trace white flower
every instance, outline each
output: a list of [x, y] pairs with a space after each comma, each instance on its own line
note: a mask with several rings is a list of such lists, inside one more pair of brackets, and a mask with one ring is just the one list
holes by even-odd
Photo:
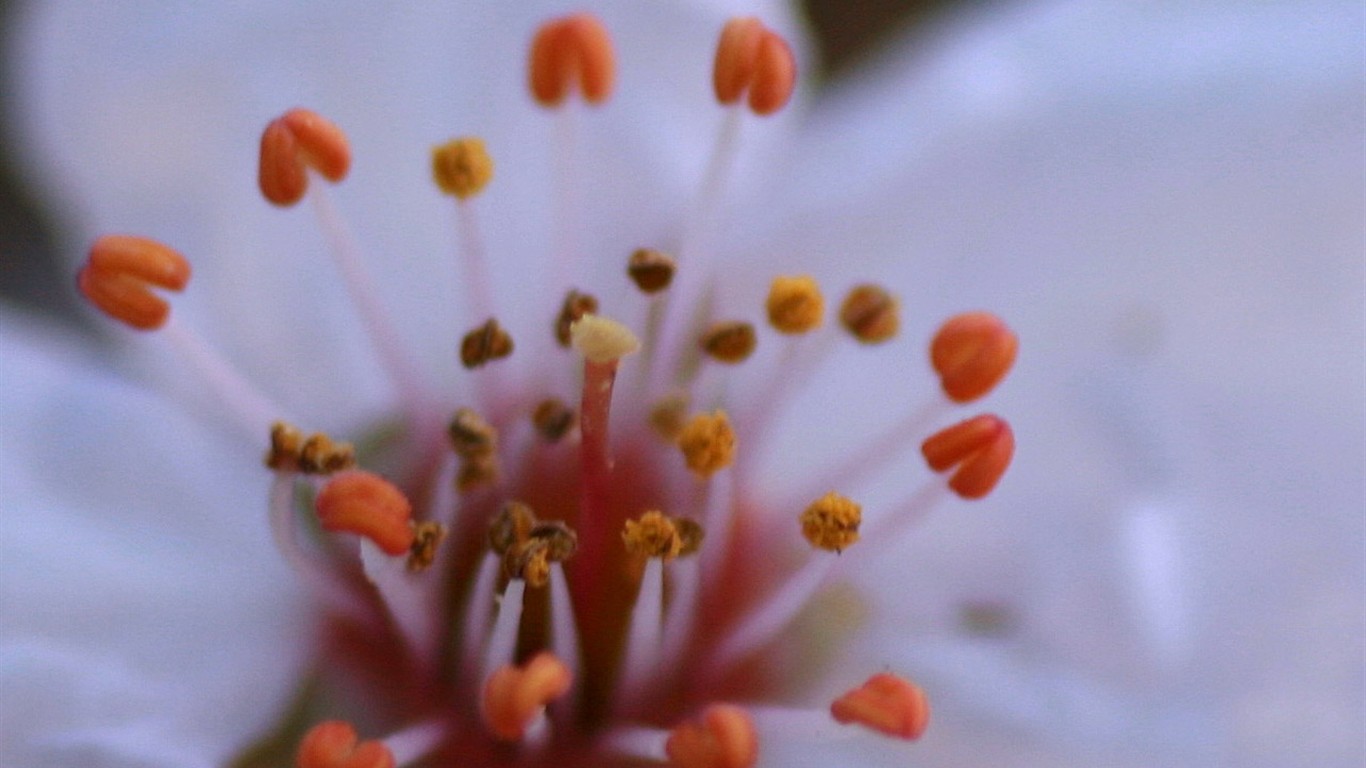
[[[845, 657], [911, 674], [933, 693], [937, 720], [924, 740], [896, 758], [1008, 764], [1348, 764], [1359, 749], [1361, 662], [1361, 10], [1350, 3], [1134, 4], [1048, 2], [959, 17], [807, 104], [746, 129], [712, 263], [727, 265], [717, 302], [726, 309], [752, 306], [756, 281], [774, 271], [894, 285], [922, 334], [950, 312], [984, 305], [1009, 318], [1024, 340], [1020, 367], [992, 406], [1011, 415], [1024, 447], [1007, 484], [985, 505], [931, 516], [887, 573], [864, 575], [874, 621]], [[195, 283], [174, 310], [309, 425], [345, 432], [384, 414], [391, 391], [346, 306], [313, 227], [263, 205], [254, 191], [256, 138], [264, 121], [299, 102], [324, 110], [350, 134], [358, 168], [335, 196], [385, 274], [381, 295], [432, 381], [457, 380], [451, 341], [464, 329], [454, 293], [449, 207], [420, 180], [429, 146], [457, 132], [483, 135], [499, 164], [498, 181], [479, 201], [487, 241], [535, 261], [552, 247], [553, 123], [523, 96], [523, 40], [547, 12], [538, 4], [437, 5], [406, 13], [351, 2], [282, 11], [269, 2], [186, 11], [53, 2], [31, 9], [20, 42], [28, 134], [45, 185], [84, 219], [73, 255], [98, 231], [136, 231], [171, 241], [195, 262]], [[142, 375], [182, 394], [161, 400], [107, 372], [109, 363], [5, 315], [0, 564], [0, 756], [6, 764], [217, 765], [277, 718], [313, 655], [316, 610], [272, 552], [261, 512], [266, 487], [254, 453], [216, 424], [162, 348], [136, 340]], [[708, 96], [710, 49], [728, 8], [619, 2], [601, 8], [624, 62], [616, 100], [578, 122], [585, 253], [678, 237], [720, 116]], [[782, 435], [801, 437], [815, 403], [843, 428], [813, 455], [783, 455], [802, 469], [874, 432], [886, 405], [855, 387], [897, 379], [912, 393], [934, 387], [920, 363], [846, 352], [833, 359], [848, 374], [820, 379], [788, 414]], [[495, 274], [498, 314], [529, 313], [555, 279], [508, 268]], [[1014, 632], [1005, 638], [964, 637], [955, 622], [964, 603], [1005, 608]], [[870, 508], [897, 500], [905, 486], [881, 482], [860, 499]], [[786, 476], [770, 466], [756, 493], [777, 494]], [[780, 8], [757, 12], [795, 40]], [[847, 662], [816, 690], [837, 693]], [[515, 376], [538, 369], [513, 355]]]

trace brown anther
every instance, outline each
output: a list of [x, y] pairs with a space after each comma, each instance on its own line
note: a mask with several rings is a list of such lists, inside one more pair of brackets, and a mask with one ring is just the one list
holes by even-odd
[[532, 416], [533, 425], [542, 438], [550, 443], [557, 443], [577, 424], [577, 416], [576, 411], [557, 398], [547, 398], [539, 403], [535, 409]]
[[859, 540], [859, 528], [861, 524], [861, 506], [849, 499], [834, 492], [829, 492], [809, 505], [800, 518], [803, 536], [815, 547], [839, 553]]
[[893, 338], [899, 330], [899, 309], [897, 300], [882, 287], [870, 284], [861, 284], [852, 289], [845, 299], [840, 310], [840, 322], [859, 341], [869, 344], [877, 344]]
[[690, 419], [679, 433], [678, 442], [688, 468], [702, 478], [708, 478], [714, 473], [731, 465], [735, 458], [736, 438], [726, 413], [719, 409], [710, 413], [697, 414]]
[[491, 455], [497, 450], [497, 431], [474, 410], [466, 407], [457, 409], [448, 425], [447, 433], [454, 452], [459, 456], [466, 459]]
[[460, 355], [462, 364], [469, 369], [477, 368], [493, 360], [505, 358], [513, 352], [513, 340], [494, 318], [490, 318], [486, 323], [466, 334], [461, 342]]
[[310, 474], [327, 475], [354, 468], [356, 464], [355, 446], [348, 442], [335, 442], [324, 433], [315, 433], [305, 440], [299, 453], [297, 464], [299, 471]]
[[311, 168], [333, 183], [343, 180], [349, 171], [350, 151], [345, 134], [335, 125], [316, 113], [306, 109], [295, 108], [268, 124], [261, 138], [258, 180], [261, 192], [268, 201], [277, 206], [289, 206], [298, 202], [306, 192], [308, 183], [307, 169]]
[[744, 709], [730, 704], [714, 704], [707, 707], [699, 718], [682, 723], [670, 731], [665, 748], [669, 765], [675, 768], [751, 768], [758, 762], [759, 750], [758, 739], [752, 719]]
[[304, 438], [302, 432], [292, 425], [282, 421], [272, 423], [270, 435], [270, 446], [265, 457], [265, 463], [267, 467], [276, 471], [293, 472], [299, 471], [299, 458]]
[[705, 531], [700, 523], [688, 518], [677, 517], [672, 519], [682, 545], [677, 556], [689, 556], [699, 551], [705, 536]]
[[966, 420], [934, 434], [922, 444], [922, 453], [931, 469], [941, 473], [955, 466], [959, 467], [949, 479], [949, 487], [962, 498], [971, 499], [984, 497], [993, 489], [1008, 468], [1014, 452], [1014, 439], [1012, 430], [1005, 420], [995, 415], [985, 414]]
[[638, 519], [625, 521], [622, 533], [622, 539], [628, 553], [645, 558], [658, 557], [668, 560], [680, 555], [683, 547], [683, 542], [672, 520], [657, 510], [650, 510], [641, 515]]
[[699, 343], [703, 351], [709, 356], [717, 361], [729, 364], [738, 364], [748, 358], [754, 351], [757, 341], [755, 330], [752, 324], [740, 321], [714, 323], [700, 338]]
[[518, 501], [510, 501], [503, 504], [490, 523], [488, 534], [488, 542], [491, 550], [501, 556], [518, 544], [527, 540], [532, 530], [538, 524], [533, 510], [527, 505]]
[[555, 323], [555, 336], [561, 347], [569, 348], [571, 341], [571, 327], [586, 314], [597, 314], [599, 303], [594, 296], [571, 289], [566, 296], [559, 314]]
[[477, 488], [494, 484], [499, 479], [500, 467], [496, 455], [488, 454], [462, 458], [456, 477], [456, 488], [461, 493], [466, 493]]
[[748, 91], [749, 108], [758, 115], [770, 115], [786, 105], [795, 89], [796, 73], [795, 58], [785, 40], [753, 17], [736, 17], [727, 22], [719, 37], [713, 71], [714, 90], [719, 103], [734, 104]]
[[881, 673], [870, 678], [860, 687], [850, 690], [832, 703], [831, 712], [834, 719], [841, 724], [856, 723], [888, 736], [913, 741], [922, 735], [928, 724], [930, 710], [927, 698], [920, 688], [907, 680], [888, 673]]
[[387, 554], [395, 556], [408, 553], [414, 538], [411, 521], [411, 505], [400, 490], [379, 476], [365, 471], [352, 471], [335, 475], [318, 493], [315, 500], [315, 509], [322, 527], [327, 531], [352, 533], [368, 538]]
[[149, 290], [149, 285], [179, 293], [187, 284], [191, 274], [189, 263], [176, 251], [152, 239], [122, 235], [105, 235], [96, 240], [90, 249], [87, 261], [77, 275], [77, 288], [90, 302], [108, 316], [138, 330], [154, 330], [163, 326], [170, 315], [170, 304]]
[[686, 422], [687, 411], [689, 404], [689, 397], [684, 393], [674, 393], [661, 398], [652, 408], [650, 414], [650, 425], [660, 437], [669, 442], [675, 442], [681, 433]]
[[395, 768], [395, 759], [384, 742], [373, 740], [359, 742], [357, 733], [351, 724], [343, 721], [324, 721], [314, 726], [305, 734], [295, 755], [295, 768]]
[[548, 704], [566, 694], [572, 685], [573, 675], [567, 666], [550, 652], [541, 652], [520, 667], [505, 665], [497, 669], [485, 682], [480, 703], [481, 716], [486, 726], [498, 740], [519, 741]]
[[676, 271], [676, 261], [670, 256], [655, 249], [641, 248], [633, 252], [628, 263], [628, 276], [644, 294], [655, 294], [668, 288]]
[[445, 539], [448, 532], [445, 526], [434, 521], [424, 521], [414, 526], [414, 540], [410, 548], [406, 566], [410, 572], [421, 572], [426, 570], [434, 561], [437, 550]]
[[503, 557], [504, 574], [510, 579], [522, 579], [531, 588], [543, 588], [548, 584], [550, 572], [549, 546], [545, 541], [530, 539], [513, 547]]
[[943, 390], [950, 399], [958, 403], [966, 403], [984, 396], [1004, 378], [1012, 366], [1018, 350], [1018, 338], [999, 318], [989, 312], [969, 312], [952, 317], [941, 326], [931, 342], [930, 355], [933, 367], [940, 376]]
[[460, 137], [433, 148], [432, 153], [432, 167], [433, 179], [443, 193], [464, 200], [482, 191], [492, 179], [494, 165], [482, 139], [475, 137]]
[[606, 29], [596, 17], [587, 13], [579, 13], [546, 22], [539, 28], [531, 43], [529, 59], [529, 84], [533, 97], [541, 106], [558, 107], [576, 86], [585, 101], [592, 104], [601, 104], [611, 95], [615, 76], [615, 62], [612, 44]]
[[816, 282], [811, 276], [776, 276], [771, 284], [766, 303], [767, 316], [772, 326], [782, 334], [802, 334], [818, 328], [823, 321], [824, 299]]
[[535, 524], [530, 530], [528, 534], [529, 539], [543, 542], [546, 546], [546, 554], [549, 562], [563, 562], [571, 558], [577, 551], [578, 541], [576, 532], [566, 524], [560, 521], [542, 521]]

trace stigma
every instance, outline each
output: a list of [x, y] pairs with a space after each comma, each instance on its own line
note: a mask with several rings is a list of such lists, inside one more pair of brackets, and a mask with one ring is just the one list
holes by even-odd
[[[789, 701], [784, 714], [772, 711], [805, 639], [792, 629], [842, 567], [857, 567], [905, 541], [905, 529], [951, 492], [964, 499], [985, 498], [1001, 482], [1014, 456], [1014, 433], [1003, 417], [981, 414], [934, 432], [934, 422], [951, 408], [984, 399], [1005, 379], [1017, 356], [1018, 338], [1002, 319], [982, 310], [956, 315], [927, 335], [888, 285], [849, 284], [829, 324], [824, 288], [815, 274], [780, 274], [733, 305], [715, 306], [698, 243], [710, 216], [680, 223], [683, 234], [656, 242], [617, 242], [612, 281], [579, 273], [567, 258], [544, 265], [511, 245], [484, 242], [477, 221], [496, 167], [485, 141], [468, 135], [435, 143], [426, 188], [454, 206], [463, 316], [454, 328], [423, 329], [445, 336], [455, 378], [431, 382], [401, 340], [373, 282], [373, 269], [393, 269], [366, 258], [328, 196], [328, 187], [347, 182], [353, 151], [344, 130], [313, 109], [294, 108], [268, 121], [260, 140], [258, 187], [266, 204], [287, 209], [308, 196], [393, 397], [382, 426], [357, 418], [346, 433], [307, 432], [192, 329], [172, 322], [171, 295], [188, 288], [190, 261], [165, 244], [141, 237], [107, 236], [94, 243], [77, 285], [94, 307], [120, 323], [169, 339], [263, 451], [270, 484], [265, 518], [279, 550], [314, 599], [326, 630], [316, 658], [323, 689], [301, 709], [317, 720], [292, 730], [297, 768], [394, 768], [415, 763], [550, 766], [665, 764], [681, 768], [750, 768], [765, 759], [767, 740], [801, 741], [836, 728], [867, 738], [915, 740], [928, 725], [928, 694], [906, 677], [883, 671], [832, 702]], [[765, 451], [790, 449], [767, 438], [801, 383], [839, 342], [923, 359], [941, 386], [893, 407], [906, 413], [807, 476], [785, 478], [784, 494], [763, 493], [752, 470]], [[697, 209], [718, 209], [736, 126], [755, 131], [790, 102], [797, 88], [797, 61], [783, 36], [748, 16], [721, 27], [711, 61], [715, 106], [729, 115], [715, 150], [717, 172], [698, 192]], [[530, 100], [559, 116], [610, 101], [616, 85], [617, 56], [605, 24], [580, 12], [529, 29], [526, 84]], [[498, 245], [526, 258], [516, 269], [565, 271], [575, 287], [503, 307], [495, 300], [485, 256]], [[897, 476], [920, 478], [905, 504], [861, 504], [847, 496], [918, 445], [925, 465], [902, 461]], [[764, 384], [759, 392], [733, 382], [737, 368]]]

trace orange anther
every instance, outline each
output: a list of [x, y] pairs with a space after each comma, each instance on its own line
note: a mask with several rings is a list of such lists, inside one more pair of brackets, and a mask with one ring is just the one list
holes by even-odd
[[795, 88], [796, 76], [795, 59], [786, 41], [754, 17], [736, 17], [727, 22], [719, 37], [713, 72], [713, 84], [718, 101], [723, 104], [736, 104], [748, 88], [750, 110], [760, 115], [772, 114], [787, 104]]
[[395, 556], [408, 553], [414, 540], [410, 503], [399, 489], [377, 475], [362, 470], [338, 474], [321, 489], [316, 498], [315, 508], [323, 529], [334, 532], [348, 532], [367, 537], [386, 553]]
[[372, 740], [358, 743], [358, 737], [353, 727], [345, 721], [324, 721], [310, 729], [301, 742], [295, 758], [296, 768], [394, 768], [395, 760], [389, 749], [381, 742]]
[[145, 238], [120, 235], [107, 235], [98, 239], [91, 247], [87, 261], [77, 276], [78, 289], [93, 304], [107, 315], [139, 330], [153, 330], [162, 327], [169, 316], [170, 308], [167, 302], [148, 290], [149, 285], [179, 292], [188, 282], [191, 271], [188, 262], [176, 251], [158, 242]]
[[560, 105], [576, 85], [584, 100], [593, 104], [603, 103], [612, 93], [615, 75], [615, 57], [610, 37], [602, 23], [592, 14], [578, 13], [546, 22], [537, 30], [531, 45], [529, 60], [529, 85], [534, 98], [541, 106], [552, 107]]
[[566, 694], [572, 685], [573, 677], [567, 666], [551, 653], [543, 651], [521, 666], [504, 665], [491, 674], [485, 683], [481, 700], [481, 713], [485, 724], [496, 738], [507, 741], [519, 741], [547, 704]]
[[669, 765], [679, 768], [749, 768], [758, 762], [758, 740], [752, 720], [744, 709], [730, 704], [715, 704], [708, 707], [698, 719], [684, 722], [673, 729], [665, 742]]
[[949, 480], [949, 487], [963, 498], [974, 499], [983, 497], [991, 491], [1008, 468], [1014, 452], [1014, 436], [1009, 424], [998, 416], [987, 414], [969, 419], [934, 434], [922, 444], [922, 452], [930, 468], [937, 472], [943, 472], [955, 466], [959, 467]]
[[986, 312], [971, 312], [952, 317], [942, 325], [932, 340], [930, 351], [932, 365], [941, 378], [941, 384], [948, 397], [957, 403], [965, 403], [984, 396], [1007, 374], [1014, 362], [1018, 347], [1018, 338], [997, 316]]
[[860, 687], [850, 690], [832, 703], [831, 712], [835, 720], [842, 724], [857, 723], [889, 736], [909, 740], [919, 739], [927, 726], [930, 713], [928, 699], [919, 687], [908, 681], [889, 673], [881, 673], [870, 678]]
[[339, 182], [348, 174], [350, 162], [350, 149], [345, 135], [336, 125], [314, 112], [301, 108], [295, 108], [268, 124], [261, 138], [258, 180], [262, 194], [270, 202], [278, 206], [289, 206], [298, 202], [307, 190], [308, 180], [307, 168], [311, 168], [332, 182]]

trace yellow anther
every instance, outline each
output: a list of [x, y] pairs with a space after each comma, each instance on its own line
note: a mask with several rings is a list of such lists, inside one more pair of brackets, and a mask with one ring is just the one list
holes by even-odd
[[861, 506], [851, 500], [831, 491], [807, 507], [800, 519], [803, 536], [816, 548], [840, 552], [859, 540], [859, 529], [861, 522]]
[[746, 322], [735, 321], [715, 323], [700, 338], [700, 346], [706, 354], [717, 361], [729, 364], [738, 364], [748, 358], [754, 351], [757, 341], [755, 330], [752, 324]]
[[629, 554], [648, 558], [653, 557], [672, 559], [681, 553], [684, 543], [677, 528], [671, 519], [657, 510], [649, 510], [635, 520], [626, 520], [621, 537]]
[[676, 263], [673, 258], [657, 250], [642, 248], [634, 251], [628, 263], [628, 275], [643, 293], [652, 294], [665, 290], [669, 286], [676, 271]]
[[823, 321], [824, 299], [815, 280], [809, 276], [780, 276], [773, 279], [766, 303], [767, 314], [770, 322], [775, 329], [784, 334], [802, 334], [818, 328]]
[[678, 442], [688, 468], [701, 477], [707, 478], [716, 472], [731, 465], [735, 458], [736, 438], [726, 413], [719, 409], [710, 413], [696, 414], [685, 424], [678, 437]]
[[586, 314], [571, 325], [571, 345], [589, 362], [602, 364], [615, 361], [638, 350], [640, 345], [636, 336], [624, 325], [614, 320], [594, 314]]
[[555, 335], [558, 342], [562, 347], [569, 347], [571, 342], [571, 329], [574, 323], [581, 319], [584, 315], [597, 313], [599, 305], [597, 300], [594, 296], [571, 289], [566, 296], [555, 324]]
[[443, 192], [463, 200], [481, 192], [491, 180], [493, 175], [493, 162], [481, 138], [474, 137], [460, 137], [432, 149], [432, 169], [434, 181]]
[[551, 443], [555, 443], [561, 440], [575, 425], [577, 421], [577, 416], [574, 410], [557, 398], [549, 398], [539, 403], [533, 413], [532, 420], [534, 427], [544, 440]]
[[460, 352], [461, 363], [467, 368], [471, 369], [479, 367], [491, 361], [507, 357], [513, 352], [513, 341], [509, 334], [499, 325], [496, 319], [490, 318], [486, 323], [466, 334], [462, 341]]
[[425, 521], [414, 525], [414, 540], [410, 548], [406, 566], [410, 572], [420, 572], [426, 570], [434, 561], [436, 552], [447, 536], [447, 530], [445, 526], [434, 521]]
[[852, 289], [841, 306], [840, 320], [844, 327], [859, 341], [869, 344], [881, 343], [894, 337], [899, 329], [899, 310], [897, 300], [884, 289], [877, 285], [863, 284]]

